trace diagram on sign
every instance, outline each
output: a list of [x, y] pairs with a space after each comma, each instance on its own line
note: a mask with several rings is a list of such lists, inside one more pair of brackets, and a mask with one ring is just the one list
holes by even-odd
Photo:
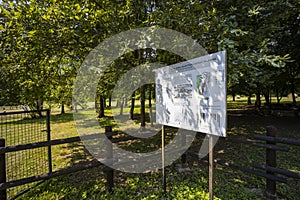
[[157, 69], [156, 74], [156, 119], [157, 123], [176, 127], [225, 137], [226, 133], [226, 71], [225, 52], [224, 51], [208, 55], [173, 65]]

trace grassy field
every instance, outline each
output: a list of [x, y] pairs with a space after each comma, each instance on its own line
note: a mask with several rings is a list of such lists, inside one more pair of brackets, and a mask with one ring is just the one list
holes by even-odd
[[[160, 170], [143, 174], [132, 174], [119, 172], [115, 172], [115, 183], [114, 194], [109, 194], [105, 188], [105, 178], [101, 167], [88, 170], [56, 178], [46, 181], [17, 199], [114, 199], [208, 199], [208, 176], [207, 163], [205, 159], [200, 161], [188, 156], [189, 171], [179, 172], [175, 169], [180, 160], [176, 161], [173, 165], [167, 167], [167, 194], [163, 193], [161, 184], [162, 176]], [[228, 97], [228, 137], [249, 138], [254, 134], [265, 134], [265, 127], [271, 124], [276, 126], [278, 130], [278, 136], [294, 138], [300, 139], [300, 119], [296, 117], [276, 116], [260, 116], [247, 112], [246, 98], [239, 99], [233, 103]], [[217, 164], [215, 167], [215, 190], [215, 199], [261, 199], [265, 188], [265, 179], [236, 170], [231, 169]], [[265, 149], [225, 141], [220, 139], [215, 147], [215, 158], [221, 159], [237, 165], [241, 165], [251, 168], [251, 163], [254, 162], [265, 164]], [[81, 143], [71, 143], [73, 144], [61, 145], [52, 147], [53, 166], [54, 170], [62, 169], [71, 166], [93, 159], [89, 154]], [[58, 110], [54, 110], [51, 119], [51, 127], [52, 139], [70, 137], [78, 135], [71, 111], [63, 115], [58, 114]], [[290, 152], [278, 152], [277, 159], [278, 167], [300, 173], [300, 166], [299, 147], [290, 146]], [[288, 179], [288, 184], [278, 184], [277, 189], [279, 199], [298, 199], [300, 184], [299, 180]], [[112, 124], [115, 129], [119, 129], [113, 121], [110, 110], [106, 110], [107, 117], [99, 120], [102, 126]], [[146, 147], [137, 141], [123, 144], [124, 148], [135, 149], [142, 149]], [[198, 152], [204, 135], [199, 135], [193, 143], [192, 151]], [[149, 146], [159, 149], [160, 137], [161, 136], [157, 135]], [[176, 130], [168, 129], [169, 136]], [[138, 109], [136, 109], [136, 116], [138, 116]], [[138, 127], [138, 121], [136, 123]]]

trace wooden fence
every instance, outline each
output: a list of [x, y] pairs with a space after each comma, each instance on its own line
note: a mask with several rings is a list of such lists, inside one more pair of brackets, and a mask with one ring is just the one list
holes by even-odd
[[[286, 183], [287, 179], [278, 175], [278, 174], [294, 178], [300, 179], [300, 174], [295, 173], [287, 170], [276, 168], [276, 155], [277, 151], [287, 151], [290, 149], [286, 146], [280, 146], [276, 143], [280, 143], [300, 146], [300, 140], [276, 137], [276, 129], [271, 126], [267, 127], [266, 136], [258, 135], [254, 135], [254, 139], [259, 140], [263, 140], [264, 142], [231, 138], [224, 138], [232, 142], [242, 143], [249, 145], [266, 149], [266, 163], [262, 164], [252, 163], [253, 169], [235, 165], [221, 160], [214, 160], [218, 164], [266, 178], [266, 192], [265, 194], [267, 199], [276, 199], [276, 182]], [[87, 164], [75, 166], [69, 168], [21, 179], [12, 181], [6, 182], [6, 177], [5, 154], [9, 152], [13, 152], [42, 147], [49, 147], [54, 145], [58, 145], [75, 142], [88, 139], [94, 139], [100, 136], [97, 134], [90, 135], [79, 137], [74, 137], [47, 141], [15, 146], [5, 146], [5, 140], [0, 139], [0, 199], [7, 199], [6, 190], [10, 188], [29, 183], [42, 180], [46, 180], [55, 177], [103, 165], [97, 161], [93, 161]], [[112, 128], [109, 126], [105, 128], [105, 135], [112, 141], [106, 146], [107, 156], [107, 160], [113, 160], [113, 154], [112, 143], [124, 141], [138, 139], [131, 136], [127, 136], [120, 138], [111, 138], [119, 133], [112, 131]], [[112, 192], [114, 184], [114, 170], [108, 167], [104, 167], [103, 170], [105, 174], [107, 183], [106, 183], [108, 191]], [[182, 155], [182, 162], [186, 162], [186, 156]]]
[[[51, 146], [64, 144], [82, 141], [82, 140], [93, 139], [99, 138], [99, 134], [94, 134], [80, 137], [75, 137], [39, 142], [14, 146], [5, 146], [5, 140], [0, 138], [0, 199], [2, 200], [8, 199], [6, 190], [10, 188], [38, 181], [45, 180], [55, 177], [72, 173], [91, 168], [103, 165], [103, 164], [97, 161], [93, 161], [87, 164], [74, 166], [69, 168], [64, 169], [53, 172], [46, 173], [39, 175], [33, 176], [11, 181], [6, 182], [6, 153], [38, 148], [43, 147], [51, 147]], [[112, 139], [112, 136], [117, 135], [117, 132], [113, 132], [111, 127], [105, 127], [105, 133], [107, 137], [111, 139], [110, 145], [113, 143], [135, 139], [135, 138], [131, 136], [127, 136], [122, 138], [116, 138]], [[104, 170], [107, 180], [107, 186], [109, 191], [112, 191], [113, 183], [113, 170], [106, 167]], [[112, 153], [112, 147], [113, 146], [108, 146], [110, 152]]]
[[[5, 146], [12, 146], [51, 140], [50, 139], [50, 110], [39, 110], [41, 111], [32, 110], [30, 111], [17, 111], [0, 113], [0, 138], [5, 139]], [[6, 175], [6, 181], [11, 181], [22, 178], [50, 172], [52, 171], [51, 147], [44, 147], [14, 152], [5, 153]], [[16, 197], [27, 191], [32, 187], [35, 187], [36, 183], [33, 183], [11, 188], [7, 190], [7, 196], [11, 198]]]
[[300, 140], [288, 138], [276, 137], [276, 128], [273, 126], [268, 126], [266, 129], [266, 136], [262, 135], [254, 135], [252, 138], [259, 141], [250, 140], [246, 140], [233, 138], [226, 138], [225, 140], [232, 142], [243, 143], [247, 145], [250, 145], [254, 147], [260, 147], [266, 149], [265, 154], [266, 159], [264, 164], [254, 163], [250, 163], [253, 169], [242, 166], [235, 165], [221, 160], [215, 160], [215, 162], [221, 165], [246, 172], [252, 174], [262, 177], [266, 178], [266, 189], [264, 194], [266, 199], [275, 200], [276, 198], [276, 182], [284, 183], [288, 183], [286, 177], [300, 179], [300, 174], [288, 170], [277, 168], [277, 151], [289, 151], [289, 146], [284, 146], [278, 145], [279, 143], [284, 144], [300, 146]]

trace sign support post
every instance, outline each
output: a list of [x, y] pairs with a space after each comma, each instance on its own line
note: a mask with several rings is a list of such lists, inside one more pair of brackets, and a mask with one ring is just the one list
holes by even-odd
[[213, 158], [213, 152], [214, 144], [213, 146], [214, 142], [214, 136], [212, 135], [210, 135], [208, 136], [209, 140], [209, 146], [208, 144], [209, 151], [209, 200], [213, 200], [213, 179], [214, 181], [213, 176], [213, 163], [214, 165]]
[[162, 181], [163, 187], [163, 191], [166, 192], [166, 180], [165, 165], [165, 128], [163, 124], [162, 127], [162, 135], [161, 139], [162, 145], [162, 155], [161, 153], [162, 157], [162, 176], [163, 180]]

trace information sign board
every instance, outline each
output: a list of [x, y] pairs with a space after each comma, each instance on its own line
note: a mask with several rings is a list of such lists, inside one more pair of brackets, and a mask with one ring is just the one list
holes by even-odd
[[216, 53], [207, 55], [183, 62], [157, 69], [156, 72], [156, 122], [160, 124], [201, 132], [213, 135], [225, 137], [226, 135], [226, 51], [221, 51]]

